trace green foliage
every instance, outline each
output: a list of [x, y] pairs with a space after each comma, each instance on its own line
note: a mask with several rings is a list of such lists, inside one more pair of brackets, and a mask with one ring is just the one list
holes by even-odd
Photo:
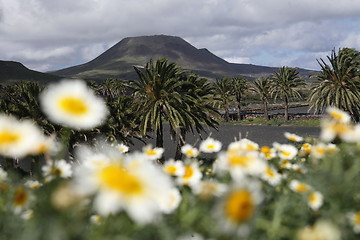
[[295, 88], [305, 84], [303, 80], [299, 78], [299, 72], [294, 68], [284, 66], [277, 72], [275, 72], [272, 78], [271, 87], [270, 91], [275, 100], [279, 97], [283, 99], [285, 107], [285, 120], [289, 119], [288, 115], [289, 101], [290, 97], [300, 98], [301, 96], [300, 94]]
[[315, 111], [323, 112], [327, 106], [334, 106], [344, 110], [350, 112], [353, 118], [357, 121], [360, 119], [360, 76], [359, 78], [360, 70], [360, 54], [357, 50], [345, 48], [339, 50], [337, 54], [333, 49], [331, 56], [327, 56], [329, 64], [324, 61], [323, 59], [317, 60], [321, 68], [321, 72], [312, 77], [319, 79], [314, 83], [309, 99], [310, 106], [315, 109]]

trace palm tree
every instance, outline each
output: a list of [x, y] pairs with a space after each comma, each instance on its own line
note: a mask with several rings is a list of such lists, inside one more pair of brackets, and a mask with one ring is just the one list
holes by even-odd
[[359, 121], [360, 117], [360, 78], [359, 80], [360, 53], [353, 49], [344, 48], [339, 50], [337, 55], [334, 49], [329, 57], [327, 58], [330, 64], [329, 66], [323, 59], [317, 60], [321, 68], [321, 73], [312, 76], [319, 80], [313, 85], [311, 93], [309, 97], [310, 108], [314, 108], [316, 112], [321, 112], [328, 106], [334, 106], [349, 112], [352, 116], [354, 120]]
[[234, 89], [231, 79], [226, 77], [223, 77], [219, 79], [216, 79], [214, 83], [213, 82], [214, 91], [216, 98], [215, 97], [216, 103], [217, 103], [223, 108], [225, 109], [225, 113], [224, 118], [225, 116], [225, 120], [227, 123], [230, 119], [229, 114], [229, 105], [232, 100]]
[[298, 77], [298, 71], [294, 68], [283, 66], [283, 67], [279, 69], [279, 71], [274, 73], [271, 84], [272, 86], [270, 91], [272, 96], [276, 99], [278, 97], [279, 97], [283, 98], [284, 102], [285, 112], [285, 120], [289, 120], [289, 116], [288, 112], [289, 108], [289, 101], [291, 97], [300, 98], [302, 98], [300, 94], [295, 88], [299, 86], [304, 85], [304, 81]]
[[182, 85], [180, 91], [183, 97], [183, 101], [186, 102], [186, 106], [191, 106], [191, 109], [183, 109], [182, 113], [184, 122], [180, 124], [179, 129], [179, 139], [177, 144], [177, 148], [176, 152], [175, 159], [181, 159], [181, 148], [185, 143], [186, 133], [190, 131], [194, 134], [194, 129], [199, 135], [202, 131], [206, 132], [204, 127], [217, 129], [218, 122], [214, 119], [219, 116], [219, 112], [212, 106], [213, 94], [213, 87], [211, 83], [205, 78], [200, 78], [195, 74], [182, 74], [182, 80], [187, 82], [187, 84]]
[[137, 111], [142, 112], [140, 119], [140, 129], [143, 135], [150, 130], [154, 130], [156, 133], [156, 147], [163, 147], [163, 118], [168, 121], [173, 132], [182, 123], [184, 123], [182, 112], [185, 109], [190, 109], [186, 102], [183, 102], [181, 94], [176, 90], [186, 82], [177, 80], [181, 71], [175, 63], [168, 63], [167, 59], [160, 59], [154, 63], [151, 59], [143, 69], [133, 66], [139, 78], [139, 81], [133, 81], [132, 86], [134, 90], [134, 96], [136, 97]]
[[265, 120], [269, 120], [268, 107], [269, 100], [270, 96], [270, 92], [271, 82], [270, 78], [266, 77], [262, 77], [258, 79], [256, 79], [252, 84], [251, 82], [250, 90], [256, 93], [260, 98], [263, 103], [264, 115]]
[[240, 77], [234, 77], [236, 78], [232, 78], [231, 83], [232, 81], [233, 89], [233, 94], [234, 94], [237, 105], [237, 120], [241, 120], [241, 104], [242, 98], [244, 94], [248, 87], [248, 82], [247, 80]]

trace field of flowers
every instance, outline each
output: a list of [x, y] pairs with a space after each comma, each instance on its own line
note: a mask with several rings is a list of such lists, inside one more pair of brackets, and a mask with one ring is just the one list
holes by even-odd
[[[0, 152], [2, 163], [0, 170], [0, 239], [12, 240], [115, 239], [162, 239], [166, 240], [203, 239], [280, 239], [319, 240], [360, 239], [360, 125], [352, 123], [349, 115], [341, 110], [329, 106], [326, 117], [321, 121], [321, 132], [319, 138], [306, 138], [290, 133], [283, 134], [288, 140], [287, 144], [274, 143], [270, 146], [262, 146], [246, 138], [239, 139], [226, 146], [219, 141], [210, 137], [200, 143], [198, 147], [186, 144], [182, 147], [183, 159], [167, 159], [163, 165], [159, 162], [165, 149], [148, 145], [140, 151], [135, 151], [123, 144], [99, 140], [95, 143], [81, 142], [73, 155], [64, 151], [64, 140], [57, 136], [48, 136], [30, 120], [20, 119], [4, 114], [0, 114]], [[48, 86], [40, 96], [42, 110], [50, 121], [70, 129], [81, 130], [91, 129], [103, 123], [108, 115], [105, 103], [80, 80], [67, 80]], [[27, 161], [31, 166], [31, 170], [25, 173], [20, 169], [21, 161]]]

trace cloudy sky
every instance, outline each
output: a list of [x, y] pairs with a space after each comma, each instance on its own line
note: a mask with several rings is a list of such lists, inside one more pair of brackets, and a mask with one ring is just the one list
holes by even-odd
[[316, 59], [328, 56], [332, 49], [347, 47], [360, 49], [360, 0], [0, 0], [0, 59], [19, 61], [31, 69], [42, 71], [55, 70], [87, 62], [100, 54], [125, 37], [161, 34], [179, 36], [198, 48], [206, 48], [218, 56], [230, 62], [245, 63], [269, 66], [294, 66], [311, 69], [319, 69]]

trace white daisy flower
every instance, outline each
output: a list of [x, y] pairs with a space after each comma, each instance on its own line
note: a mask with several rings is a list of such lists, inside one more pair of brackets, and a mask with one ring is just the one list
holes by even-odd
[[192, 187], [200, 183], [202, 176], [199, 166], [197, 162], [192, 162], [194, 163], [184, 165], [185, 170], [184, 175], [180, 176], [177, 178], [177, 182], [181, 185], [187, 185]]
[[351, 119], [350, 115], [346, 112], [335, 107], [330, 107], [332, 106], [328, 107], [327, 107], [326, 111], [332, 119], [338, 122], [343, 123], [350, 123]]
[[7, 172], [0, 167], [0, 183], [6, 180], [8, 175]]
[[244, 151], [238, 150], [240, 151], [232, 151], [224, 153], [219, 153], [217, 160], [214, 165], [215, 170], [220, 173], [225, 171], [229, 171], [231, 175], [234, 179], [240, 179], [247, 175], [260, 175], [264, 170], [266, 166], [266, 162], [262, 159], [257, 151]]
[[287, 132], [285, 132], [284, 135], [288, 140], [295, 142], [301, 142], [305, 139], [304, 138], [296, 134], [291, 133]]
[[37, 180], [27, 180], [24, 184], [25, 186], [31, 189], [35, 189], [40, 188], [43, 184], [41, 183]]
[[26, 210], [21, 214], [21, 218], [25, 220], [28, 220], [34, 216], [34, 211], [32, 209], [28, 209]]
[[[97, 213], [101, 215], [105, 215], [114, 214], [122, 210], [126, 211], [132, 220], [139, 224], [153, 222], [161, 212], [160, 206], [164, 199], [168, 199], [168, 193], [174, 187], [170, 177], [165, 174], [162, 169], [152, 163], [153, 162], [143, 160], [143, 154], [127, 154], [125, 160], [121, 157], [117, 158], [114, 155], [110, 162], [98, 168], [89, 168], [85, 167], [80, 163], [75, 172], [74, 176], [75, 186], [80, 192], [90, 194], [95, 194], [94, 207]], [[117, 153], [122, 156], [124, 154]]]
[[261, 175], [261, 178], [267, 182], [271, 185], [273, 186], [278, 185], [281, 181], [282, 177], [276, 170], [276, 169], [270, 166], [267, 166]]
[[292, 164], [291, 168], [295, 171], [299, 173], [304, 174], [308, 171], [307, 170], [303, 165], [297, 164]]
[[72, 165], [62, 159], [62, 160], [53, 161], [49, 161], [46, 165], [42, 166], [42, 171], [46, 181], [50, 181], [56, 177], [66, 178], [70, 178], [72, 175]]
[[260, 151], [260, 154], [264, 159], [269, 160], [276, 157], [276, 150], [273, 148], [271, 148], [267, 146], [262, 146], [259, 151]]
[[127, 153], [129, 151], [129, 147], [127, 145], [123, 144], [118, 144], [116, 147], [119, 151], [123, 153]]
[[0, 114], [0, 154], [7, 157], [14, 158], [21, 158], [25, 156], [33, 153], [34, 143], [37, 143], [42, 136], [40, 129], [32, 121], [26, 120], [18, 120], [11, 116]]
[[38, 142], [34, 143], [34, 146], [32, 154], [36, 154], [34, 155], [41, 154], [48, 154], [50, 155], [55, 153], [60, 149], [60, 145], [55, 139], [53, 136], [46, 136], [44, 135], [39, 137]]
[[105, 102], [99, 97], [95, 95], [93, 91], [88, 87], [84, 81], [80, 80], [64, 80], [58, 83], [50, 85], [40, 96], [40, 102], [43, 110], [52, 122], [72, 128], [79, 129], [91, 129], [100, 125], [104, 122], [108, 113]]
[[194, 147], [189, 144], [185, 144], [185, 145], [181, 147], [181, 152], [187, 156], [189, 158], [194, 158], [198, 156], [200, 152], [199, 151], [198, 149]]
[[347, 214], [347, 216], [351, 225], [352, 225], [353, 229], [354, 232], [358, 234], [359, 232], [360, 234], [360, 211], [356, 211], [358, 212], [351, 212]]
[[280, 159], [291, 160], [297, 155], [298, 151], [298, 150], [295, 146], [288, 144], [282, 144], [274, 143], [274, 147], [277, 151], [280, 158]]
[[310, 156], [316, 159], [318, 159], [323, 158], [327, 153], [328, 147], [329, 146], [323, 143], [319, 143], [315, 145], [311, 148], [311, 151]]
[[164, 213], [169, 214], [175, 211], [180, 204], [182, 199], [182, 197], [179, 190], [177, 188], [173, 188], [165, 194], [168, 195], [161, 200], [163, 201], [160, 201], [160, 210]]
[[214, 196], [216, 196], [218, 197], [223, 195], [227, 190], [227, 185], [220, 183], [212, 179], [210, 180], [206, 180], [202, 181], [198, 184], [192, 187], [192, 191], [201, 198], [204, 199], [208, 199]]
[[288, 160], [284, 159], [281, 159], [280, 162], [280, 167], [283, 169], [292, 169], [293, 164]]
[[219, 152], [221, 150], [222, 144], [221, 142], [210, 137], [208, 137], [208, 138], [200, 143], [199, 149], [201, 152], [208, 153], [212, 153]]
[[22, 187], [16, 187], [12, 201], [12, 203], [13, 209], [16, 214], [19, 214], [25, 210], [29, 204], [31, 199], [33, 198], [30, 193], [29, 191]]
[[327, 143], [327, 152], [330, 153], [334, 153], [338, 151], [339, 149], [336, 144], [329, 143], [328, 145]]
[[111, 157], [110, 156], [112, 152], [111, 152], [110, 148], [106, 148], [106, 154], [102, 152], [96, 151], [86, 146], [80, 146], [77, 150], [76, 155], [83, 166], [91, 169], [103, 167], [111, 161]]
[[165, 172], [170, 175], [173, 176], [183, 176], [185, 173], [185, 169], [184, 164], [182, 161], [178, 160], [170, 159], [164, 163], [163, 167], [162, 167], [164, 171]]
[[330, 222], [329, 222], [325, 220], [321, 220], [316, 222], [314, 226], [307, 226], [299, 230], [297, 234], [297, 238], [295, 239], [302, 240], [320, 240], [318, 239], [327, 240], [341, 240], [341, 233], [338, 227]]
[[142, 150], [147, 159], [152, 160], [156, 160], [161, 158], [164, 152], [164, 148], [161, 148], [157, 147], [153, 148], [151, 144], [144, 146]]
[[256, 143], [248, 139], [244, 138], [240, 140], [235, 142], [230, 143], [228, 147], [228, 151], [236, 151], [240, 150], [245, 151], [256, 151], [259, 149], [259, 145]]
[[220, 200], [219, 204], [217, 205], [217, 209], [214, 213], [216, 218], [219, 219], [219, 230], [230, 233], [234, 233], [241, 236], [245, 236], [249, 234], [249, 228], [248, 223], [255, 215], [257, 207], [261, 202], [263, 198], [260, 188], [260, 184], [256, 182], [244, 181], [240, 184], [235, 185], [228, 190], [223, 196]]
[[323, 196], [320, 192], [316, 191], [312, 192], [311, 191], [308, 197], [308, 203], [309, 207], [313, 210], [318, 210], [323, 204]]
[[91, 216], [90, 217], [90, 221], [92, 224], [96, 224], [97, 225], [101, 223], [102, 221], [102, 217], [99, 215], [95, 214]]
[[336, 138], [337, 137], [338, 137], [343, 140], [349, 142], [354, 142], [360, 139], [360, 135], [359, 133], [360, 129], [356, 128], [355, 130], [354, 126], [349, 123], [344, 123], [326, 119], [321, 120], [321, 127], [320, 138], [321, 140], [326, 142], [330, 142]]
[[306, 143], [302, 144], [302, 145], [300, 149], [301, 152], [307, 154], [311, 153], [311, 151], [312, 145], [309, 143]]
[[310, 191], [311, 190], [311, 186], [302, 182], [301, 182], [297, 180], [291, 180], [289, 186], [290, 189], [295, 192], [303, 194], [304, 193], [306, 193]]

